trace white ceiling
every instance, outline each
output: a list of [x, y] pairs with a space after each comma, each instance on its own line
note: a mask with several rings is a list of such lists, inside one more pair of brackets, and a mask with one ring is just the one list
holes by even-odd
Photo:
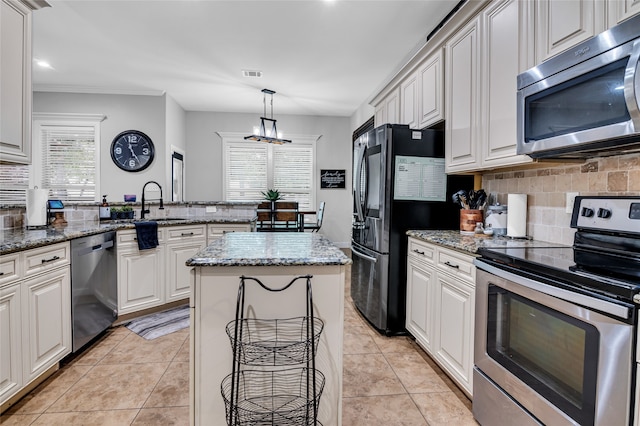
[[[274, 89], [274, 115], [287, 114], [350, 116], [381, 87], [424, 42], [431, 31], [456, 4], [459, 0], [332, 0], [247, 1], [193, 0], [120, 0], [48, 0], [52, 7], [34, 12], [34, 58], [49, 62], [54, 69], [33, 68], [34, 90], [95, 93], [156, 94], [167, 93], [188, 111], [262, 112], [262, 88]], [[263, 78], [251, 79], [242, 76], [242, 69], [263, 71]]]

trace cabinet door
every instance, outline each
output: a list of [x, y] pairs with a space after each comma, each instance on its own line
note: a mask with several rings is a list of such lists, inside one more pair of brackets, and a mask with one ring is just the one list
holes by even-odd
[[395, 124], [400, 123], [400, 89], [398, 88], [388, 96], [385, 100], [386, 119], [387, 119], [386, 123]]
[[17, 392], [23, 386], [22, 373], [22, 346], [21, 342], [22, 334], [20, 282], [16, 284], [4, 287], [0, 289], [0, 396], [0, 404], [4, 402]]
[[407, 287], [406, 310], [406, 328], [416, 339], [416, 340], [428, 353], [432, 353], [432, 323], [433, 311], [432, 307], [433, 297], [434, 267], [427, 265], [423, 262], [419, 262], [409, 257], [407, 264]]
[[374, 126], [377, 127], [387, 122], [386, 117], [386, 105], [384, 100], [375, 106], [374, 121]]
[[410, 128], [417, 128], [417, 106], [418, 74], [416, 72], [405, 79], [401, 84], [400, 101], [401, 99], [400, 107], [400, 119], [399, 123], [409, 125]]
[[605, 2], [601, 0], [583, 0], [563, 1], [539, 0], [536, 15], [536, 28], [538, 32], [536, 36], [536, 62], [539, 63], [548, 58], [568, 49], [585, 40], [605, 30]]
[[164, 300], [163, 290], [164, 286], [165, 266], [163, 261], [164, 247], [160, 245], [154, 249], [138, 250], [137, 246], [118, 246], [118, 303], [119, 314], [129, 313], [160, 305]]
[[497, 166], [531, 162], [531, 158], [524, 155], [516, 155], [517, 130], [516, 101], [518, 73], [527, 67], [527, 51], [522, 49], [521, 37], [526, 37], [525, 33], [520, 31], [521, 8], [526, 8], [526, 3], [516, 0], [502, 0], [493, 2], [482, 14], [483, 24], [483, 53], [482, 57], [484, 82], [482, 86], [483, 142], [484, 151], [482, 160], [483, 166]]
[[608, 29], [635, 15], [640, 14], [640, 0], [611, 0], [607, 2], [608, 6]]
[[185, 262], [196, 253], [206, 246], [205, 240], [200, 238], [191, 240], [187, 238], [187, 241], [181, 243], [167, 244], [167, 293], [165, 302], [169, 302], [182, 299], [189, 297], [190, 293], [191, 276], [190, 272], [192, 268], [185, 265]]
[[438, 272], [436, 276], [436, 300], [435, 314], [438, 322], [436, 326], [434, 351], [436, 357], [440, 362], [442, 366], [461, 387], [470, 395], [472, 394], [473, 344], [473, 324], [475, 308], [475, 291], [473, 287], [444, 273]]
[[480, 163], [478, 130], [480, 105], [479, 86], [480, 82], [478, 54], [478, 19], [469, 23], [454, 35], [446, 44], [445, 48], [446, 68], [446, 112], [445, 130], [446, 134], [445, 143], [445, 150], [446, 172], [463, 171], [477, 169]]
[[444, 119], [443, 84], [443, 49], [438, 49], [435, 53], [428, 57], [418, 70], [418, 102], [419, 128], [427, 127]]
[[31, 12], [23, 3], [16, 1], [0, 0], [0, 76], [0, 113], [2, 117], [0, 121], [0, 152], [2, 160], [16, 163], [29, 164], [31, 160], [31, 138], [30, 134], [31, 124]]
[[70, 272], [69, 267], [63, 267], [24, 281], [23, 286], [23, 305], [22, 309], [24, 365], [25, 383], [36, 377], [62, 358], [71, 351], [71, 307]]

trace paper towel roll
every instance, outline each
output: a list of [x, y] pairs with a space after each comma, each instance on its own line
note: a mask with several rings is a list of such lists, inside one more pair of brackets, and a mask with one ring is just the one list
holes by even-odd
[[26, 200], [26, 226], [40, 226], [47, 225], [47, 203], [49, 190], [45, 189], [27, 189]]
[[527, 194], [508, 194], [508, 200], [507, 204], [508, 208], [507, 225], [507, 236], [519, 238], [522, 237], [526, 237], [527, 213]]

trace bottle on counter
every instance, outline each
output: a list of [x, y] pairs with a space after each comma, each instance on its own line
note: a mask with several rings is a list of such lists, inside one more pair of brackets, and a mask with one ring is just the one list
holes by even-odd
[[477, 234], [483, 234], [484, 232], [483, 223], [481, 222], [477, 222], [475, 228], [474, 233]]
[[99, 208], [99, 218], [102, 219], [110, 219], [111, 216], [110, 207], [106, 199], [107, 195], [103, 195], [103, 198], [101, 206]]

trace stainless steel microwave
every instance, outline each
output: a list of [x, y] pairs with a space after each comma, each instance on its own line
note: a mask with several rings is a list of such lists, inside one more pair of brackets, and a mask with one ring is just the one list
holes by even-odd
[[578, 158], [640, 152], [640, 15], [629, 19], [601, 34], [583, 42], [575, 47], [548, 60], [518, 76], [517, 111], [518, 129], [517, 154], [526, 154], [534, 158]]

